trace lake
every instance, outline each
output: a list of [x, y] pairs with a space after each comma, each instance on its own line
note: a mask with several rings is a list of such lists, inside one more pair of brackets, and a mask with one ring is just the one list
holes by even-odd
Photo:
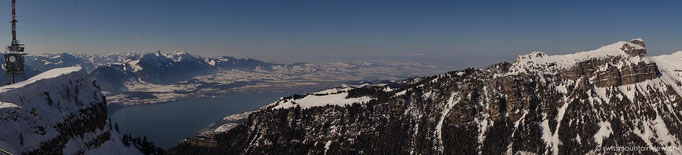
[[206, 127], [212, 123], [228, 115], [254, 110], [273, 102], [281, 97], [292, 95], [292, 92], [260, 92], [254, 93], [251, 92], [247, 93], [230, 93], [220, 97], [210, 98], [189, 98], [167, 103], [152, 104], [127, 107], [118, 110], [111, 114], [110, 118], [113, 122], [118, 123], [121, 134], [130, 134], [141, 137], [145, 136], [156, 145], [164, 149], [168, 149], [178, 144], [184, 138], [197, 135], [197, 131]]

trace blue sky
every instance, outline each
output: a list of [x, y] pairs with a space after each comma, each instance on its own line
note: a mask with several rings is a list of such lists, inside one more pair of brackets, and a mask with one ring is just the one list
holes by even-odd
[[[241, 1], [223, 0], [184, 1], [179, 0], [18, 0], [19, 40], [27, 44], [27, 51], [35, 53], [77, 52], [82, 53], [104, 54], [118, 51], [125, 52], [185, 50], [194, 54], [205, 56], [223, 55], [249, 57], [350, 56], [386, 56], [435, 55], [486, 59], [497, 58], [511, 62], [516, 55], [538, 50], [553, 54], [560, 54], [593, 49], [621, 40], [627, 40], [639, 37], [644, 38], [647, 43], [650, 55], [666, 54], [682, 49], [682, 11], [680, 1], [554, 1], [550, 0], [536, 1], [456, 1], [414, 1], [392, 0], [381, 1], [351, 0], [245, 0]], [[0, 42], [10, 43], [9, 23], [0, 26]], [[5, 20], [9, 21], [9, 1], [0, 7], [5, 13]]]

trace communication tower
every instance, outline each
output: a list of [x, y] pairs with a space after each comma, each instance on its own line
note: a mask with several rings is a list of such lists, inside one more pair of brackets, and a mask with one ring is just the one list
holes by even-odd
[[25, 80], [24, 67], [24, 54], [25, 56], [24, 49], [25, 49], [24, 44], [20, 44], [17, 39], [16, 28], [16, 23], [18, 22], [16, 19], [16, 12], [15, 8], [16, 4], [16, 0], [11, 0], [12, 4], [11, 5], [11, 18], [12, 40], [10, 46], [6, 46], [6, 52], [2, 55], [4, 55], [4, 63], [2, 67], [5, 72], [6, 80], [7, 85], [16, 83], [21, 80]]

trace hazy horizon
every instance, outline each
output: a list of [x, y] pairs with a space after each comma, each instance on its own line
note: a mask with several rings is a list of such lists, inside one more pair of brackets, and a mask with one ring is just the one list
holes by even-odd
[[[682, 13], [677, 7], [678, 2], [639, 3], [635, 1], [579, 1], [575, 2], [547, 1], [446, 1], [441, 3], [401, 1], [270, 1], [266, 2], [238, 1], [214, 1], [190, 2], [174, 0], [166, 1], [92, 1], [76, 0], [58, 1], [19, 1], [17, 5], [18, 25], [18, 39], [26, 44], [28, 53], [84, 53], [101, 55], [118, 52], [186, 51], [199, 56], [229, 56], [272, 59], [276, 61], [288, 61], [280, 58], [315, 57], [374, 57], [381, 56], [410, 58], [414, 56], [425, 55], [485, 60], [493, 58], [498, 61], [510, 61], [518, 55], [541, 50], [551, 55], [571, 53], [595, 49], [604, 45], [640, 37], [646, 41], [649, 55], [669, 54], [682, 49], [681, 31], [676, 28], [682, 21], [666, 20]], [[9, 43], [9, 24], [0, 24], [0, 40], [3, 45]], [[9, 10], [9, 2], [0, 8]], [[8, 10], [4, 19], [9, 20]]]

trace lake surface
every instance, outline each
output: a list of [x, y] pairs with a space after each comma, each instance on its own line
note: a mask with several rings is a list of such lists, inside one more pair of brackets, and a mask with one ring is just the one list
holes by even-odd
[[118, 110], [110, 115], [111, 120], [119, 125], [120, 132], [123, 134], [130, 134], [141, 137], [145, 136], [156, 145], [164, 149], [168, 149], [178, 144], [181, 139], [197, 135], [197, 131], [206, 127], [212, 123], [228, 115], [254, 110], [273, 102], [281, 97], [292, 95], [292, 92], [262, 92], [250, 93], [230, 93], [220, 97], [212, 98], [189, 98], [173, 102], [127, 107]]

